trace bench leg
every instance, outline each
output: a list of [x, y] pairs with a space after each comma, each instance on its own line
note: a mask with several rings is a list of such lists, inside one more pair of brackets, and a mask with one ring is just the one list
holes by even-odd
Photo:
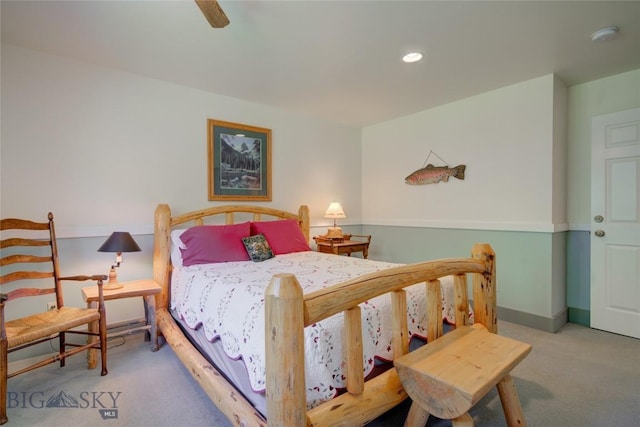
[[425, 410], [417, 403], [413, 402], [411, 405], [410, 409], [404, 424], [404, 427], [423, 427], [426, 425], [429, 415], [429, 413]]
[[515, 385], [511, 376], [508, 373], [497, 385], [497, 387], [504, 413], [507, 424], [510, 427], [526, 427], [527, 425], [519, 399]]
[[464, 414], [452, 420], [452, 426], [455, 427], [474, 427], [474, 423], [472, 418], [468, 413], [464, 413]]

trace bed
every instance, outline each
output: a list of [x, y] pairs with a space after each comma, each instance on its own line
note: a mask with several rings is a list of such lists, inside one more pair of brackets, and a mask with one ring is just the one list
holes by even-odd
[[[470, 258], [445, 259], [405, 265], [376, 262], [309, 251], [309, 215], [307, 206], [301, 206], [297, 213], [270, 208], [245, 205], [218, 206], [174, 216], [167, 204], [160, 204], [155, 213], [153, 269], [154, 279], [163, 289], [157, 298], [157, 318], [159, 331], [213, 402], [234, 425], [312, 426], [364, 425], [407, 398], [393, 366], [378, 374], [374, 360], [390, 360], [408, 352], [412, 335], [432, 339], [442, 334], [442, 316], [451, 323], [468, 324], [471, 316], [496, 333], [495, 275], [494, 253], [488, 244], [475, 244]], [[263, 259], [260, 250], [256, 259], [216, 262], [216, 270], [209, 270], [210, 256], [196, 261], [186, 248], [201, 247], [184, 232], [205, 229], [242, 229], [244, 234], [248, 223], [253, 236], [264, 235], [258, 246], [249, 246], [249, 255], [266, 240], [272, 255]], [[467, 274], [472, 275], [474, 308], [470, 315], [467, 297]], [[296, 240], [308, 250], [289, 250], [288, 244]], [[229, 365], [216, 362], [213, 352], [231, 361]], [[245, 368], [244, 378], [240, 378], [234, 373], [236, 367]], [[298, 234], [291, 239], [289, 232], [294, 223]], [[229, 248], [224, 250], [227, 258], [238, 248]], [[222, 323], [225, 318], [232, 319], [229, 326]]]

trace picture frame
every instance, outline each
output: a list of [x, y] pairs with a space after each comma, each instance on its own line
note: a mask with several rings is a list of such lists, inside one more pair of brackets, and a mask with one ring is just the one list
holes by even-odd
[[272, 201], [271, 182], [271, 129], [264, 128], [212, 119], [207, 119], [208, 151], [208, 200], [213, 201], [219, 200], [234, 201]]

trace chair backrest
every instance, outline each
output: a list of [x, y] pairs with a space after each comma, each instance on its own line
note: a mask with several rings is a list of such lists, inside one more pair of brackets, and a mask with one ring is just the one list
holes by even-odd
[[[22, 280], [29, 280], [30, 287], [33, 280], [52, 278], [52, 287], [32, 287], [18, 288], [6, 293], [8, 300], [24, 297], [56, 293], [56, 307], [61, 308], [64, 303], [61, 288], [53, 214], [49, 213], [47, 222], [34, 222], [29, 220], [10, 218], [0, 220], [0, 229], [3, 233], [3, 238], [0, 242], [0, 248], [3, 252], [0, 261], [1, 274], [0, 279], [0, 285]], [[8, 237], [4, 238], [5, 233]]]

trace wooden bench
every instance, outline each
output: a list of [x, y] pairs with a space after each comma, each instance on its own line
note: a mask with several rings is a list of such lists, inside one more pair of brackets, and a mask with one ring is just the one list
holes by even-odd
[[405, 426], [424, 426], [430, 413], [441, 419], [451, 419], [454, 426], [473, 426], [473, 422], [468, 412], [493, 386], [497, 386], [508, 426], [527, 426], [514, 384], [509, 373], [531, 351], [531, 345], [527, 344], [489, 332], [482, 324], [477, 323], [472, 326], [461, 326], [422, 347], [395, 360], [394, 363], [403, 386], [413, 401]]

